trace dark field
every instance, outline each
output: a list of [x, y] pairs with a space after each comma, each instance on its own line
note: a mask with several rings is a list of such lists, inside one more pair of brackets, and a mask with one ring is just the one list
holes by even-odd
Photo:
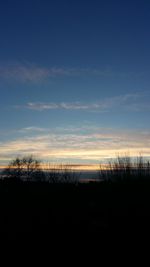
[[2, 238], [14, 240], [26, 238], [30, 240], [50, 240], [55, 237], [71, 238], [84, 236], [88, 237], [101, 237], [102, 240], [109, 236], [122, 236], [127, 237], [145, 235], [149, 234], [150, 218], [150, 180], [145, 181], [121, 182], [120, 183], [104, 182], [84, 184], [51, 184], [44, 182], [24, 182], [0, 181], [0, 233]]

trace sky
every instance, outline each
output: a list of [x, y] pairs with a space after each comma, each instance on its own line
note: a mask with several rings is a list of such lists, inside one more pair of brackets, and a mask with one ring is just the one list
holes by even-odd
[[44, 161], [58, 163], [70, 163], [87, 166], [97, 164], [122, 153], [128, 153], [133, 156], [142, 153], [145, 157], [150, 157], [150, 126], [149, 122], [150, 106], [150, 2], [146, 0], [85, 0], [50, 0], [0, 0], [0, 166], [6, 165], [13, 157], [32, 154]]

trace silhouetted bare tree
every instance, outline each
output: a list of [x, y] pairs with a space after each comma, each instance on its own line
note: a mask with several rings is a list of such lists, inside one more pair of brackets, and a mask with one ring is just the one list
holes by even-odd
[[6, 167], [2, 174], [3, 177], [5, 178], [9, 178], [20, 179], [28, 181], [40, 181], [45, 179], [45, 175], [41, 168], [41, 161], [35, 158], [31, 155], [32, 156], [18, 157], [10, 162], [8, 166], [9, 167]]

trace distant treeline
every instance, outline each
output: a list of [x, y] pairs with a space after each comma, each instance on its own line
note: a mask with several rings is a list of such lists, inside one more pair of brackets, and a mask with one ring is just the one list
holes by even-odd
[[[58, 183], [75, 183], [75, 184], [80, 182], [80, 173], [74, 170], [71, 165], [67, 164], [66, 165], [62, 164], [58, 165], [47, 164], [46, 170], [42, 169], [42, 165], [40, 160], [31, 155], [32, 156], [18, 157], [11, 161], [6, 168], [2, 171], [1, 176], [1, 180], [14, 181], [24, 181]], [[142, 179], [150, 179], [150, 162], [140, 155], [135, 158], [134, 159], [127, 155], [124, 156], [118, 156], [116, 159], [108, 161], [104, 168], [103, 164], [99, 164], [99, 169], [95, 173], [95, 177], [92, 177], [93, 181], [97, 181], [118, 182], [135, 180]]]

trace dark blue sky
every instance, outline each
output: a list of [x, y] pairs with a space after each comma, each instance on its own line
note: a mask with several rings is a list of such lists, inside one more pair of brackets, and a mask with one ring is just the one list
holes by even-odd
[[150, 88], [150, 1], [117, 1], [113, 0], [97, 1], [68, 1], [28, 0], [18, 1], [2, 0], [0, 5], [0, 113], [1, 129], [0, 133], [1, 155], [1, 162], [5, 162], [13, 156], [25, 153], [33, 153], [40, 155], [43, 159], [92, 163], [99, 162], [99, 159], [111, 156], [115, 153], [127, 150], [135, 153], [142, 151], [144, 155], [149, 155], [150, 149], [149, 142]]
[[0, 7], [1, 49], [0, 54], [1, 60], [16, 61], [27, 61], [46, 66], [54, 66], [79, 67], [107, 67], [112, 66], [119, 71], [121, 67], [123, 71], [143, 70], [149, 67], [150, 56], [148, 52], [150, 43], [149, 27], [150, 21], [149, 13], [150, 5], [149, 1], [106, 1], [51, 1], [39, 0], [23, 1], [2, 1]]

